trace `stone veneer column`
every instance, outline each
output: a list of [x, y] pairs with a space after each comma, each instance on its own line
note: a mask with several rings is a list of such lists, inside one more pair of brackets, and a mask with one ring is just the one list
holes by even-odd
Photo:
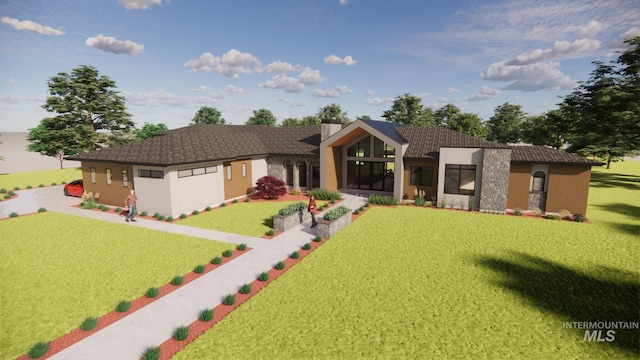
[[503, 213], [506, 211], [510, 169], [511, 155], [511, 149], [483, 149], [482, 175], [479, 210], [487, 212], [498, 212]]

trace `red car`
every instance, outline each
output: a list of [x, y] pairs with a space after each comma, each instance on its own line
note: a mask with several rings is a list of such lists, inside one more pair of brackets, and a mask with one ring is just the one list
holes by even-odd
[[84, 189], [83, 184], [83, 180], [76, 180], [69, 183], [64, 186], [64, 195], [67, 196], [72, 196], [81, 197], [83, 193]]

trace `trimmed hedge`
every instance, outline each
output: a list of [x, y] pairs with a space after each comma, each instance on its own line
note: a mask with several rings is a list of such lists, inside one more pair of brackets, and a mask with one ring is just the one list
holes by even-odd
[[307, 208], [307, 204], [304, 202], [298, 202], [289, 205], [279, 210], [278, 214], [281, 215], [287, 215], [294, 214], [298, 212]]
[[307, 191], [307, 196], [312, 196], [312, 195], [318, 200], [327, 200], [332, 201], [341, 200], [341, 195], [339, 191], [333, 190], [318, 189], [314, 189], [314, 190]]
[[328, 211], [324, 214], [324, 220], [331, 221], [336, 219], [344, 215], [345, 214], [350, 213], [349, 209], [343, 206], [340, 206], [336, 208]]

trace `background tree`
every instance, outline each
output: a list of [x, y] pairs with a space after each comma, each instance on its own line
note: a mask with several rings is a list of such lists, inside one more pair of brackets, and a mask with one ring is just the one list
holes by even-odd
[[450, 103], [434, 111], [433, 116], [436, 125], [441, 126], [446, 126], [447, 123], [457, 115], [461, 114], [461, 110], [455, 105]]
[[214, 107], [202, 106], [196, 113], [189, 125], [202, 124], [226, 124], [226, 120], [221, 116], [221, 112]]
[[348, 124], [352, 121], [348, 117], [347, 112], [342, 110], [341, 106], [334, 103], [320, 108], [316, 114], [316, 116], [320, 121], [327, 120], [335, 119], [339, 120], [343, 124]]
[[306, 116], [301, 119], [293, 118], [285, 118], [282, 122], [280, 126], [304, 125], [320, 125], [321, 121], [320, 120], [317, 116], [313, 115], [309, 116]]
[[53, 157], [59, 161], [60, 169], [63, 169], [64, 156], [76, 155], [84, 150], [86, 136], [90, 136], [90, 132], [85, 127], [81, 127], [79, 132], [54, 118], [44, 118], [37, 127], [29, 129], [29, 133], [26, 139], [30, 142], [27, 147], [27, 151], [37, 152], [43, 155]]
[[[81, 152], [98, 149], [104, 146], [118, 145], [131, 141], [131, 132], [134, 128], [134, 123], [130, 120], [131, 115], [126, 112], [125, 100], [115, 89], [116, 83], [107, 76], [99, 76], [98, 70], [92, 66], [82, 65], [72, 70], [71, 74], [61, 73], [49, 79], [48, 84], [50, 94], [42, 108], [49, 112], [58, 113], [56, 117], [43, 119], [37, 131], [30, 136], [39, 144], [33, 146], [40, 148], [47, 141], [57, 141], [64, 142], [63, 136], [69, 144], [65, 154], [71, 155], [68, 149], [77, 152]], [[52, 147], [60, 147], [53, 143]]]
[[596, 68], [591, 74], [589, 79], [581, 83], [563, 102], [569, 115], [575, 120], [570, 147], [566, 150], [586, 156], [596, 156], [607, 162], [608, 169], [612, 161], [616, 161], [628, 155], [635, 155], [640, 148], [640, 36], [625, 41], [630, 47], [615, 61], [608, 64], [601, 62], [594, 62]]
[[406, 93], [397, 97], [392, 105], [391, 109], [383, 112], [382, 117], [386, 119], [387, 121], [415, 126], [435, 125], [432, 108], [423, 108], [421, 99], [411, 94]]
[[358, 119], [365, 120], [372, 120], [372, 118], [368, 115], [361, 115], [363, 116], [359, 116]]
[[499, 143], [518, 143], [521, 139], [521, 127], [526, 115], [522, 110], [520, 105], [513, 105], [508, 103], [508, 102], [495, 108], [494, 115], [487, 121], [488, 132], [487, 139], [491, 141], [495, 141]]
[[470, 113], [459, 113], [447, 119], [443, 126], [461, 133], [484, 139], [488, 133], [488, 128], [483, 124], [482, 120], [478, 115]]
[[522, 141], [535, 145], [543, 145], [550, 146], [557, 149], [564, 147], [567, 142], [567, 138], [571, 132], [570, 127], [571, 125], [569, 120], [560, 109], [553, 109], [541, 115], [527, 117], [522, 125]]
[[139, 129], [136, 129], [135, 134], [135, 138], [138, 140], [142, 140], [151, 138], [155, 136], [156, 134], [168, 131], [168, 127], [164, 123], [152, 124], [145, 122], [143, 126]]
[[276, 126], [277, 120], [271, 111], [267, 109], [261, 109], [257, 110], [253, 110], [253, 115], [246, 121], [245, 125], [261, 125], [272, 126], [272, 127]]

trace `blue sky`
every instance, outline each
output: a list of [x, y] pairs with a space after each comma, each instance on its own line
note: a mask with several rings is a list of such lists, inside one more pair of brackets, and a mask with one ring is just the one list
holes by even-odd
[[80, 65], [92, 65], [115, 81], [138, 127], [145, 122], [166, 124], [170, 129], [186, 126], [201, 106], [217, 107], [228, 122], [242, 125], [252, 114], [252, 110], [269, 108], [279, 120], [316, 114], [319, 108], [336, 102], [353, 119], [366, 114], [377, 120], [399, 94], [409, 93], [421, 97], [424, 105], [436, 109], [450, 102], [487, 120], [497, 106], [507, 102], [521, 105], [528, 114], [535, 115], [551, 109], [581, 80], [586, 80], [594, 67], [590, 62], [615, 60], [624, 38], [640, 35], [640, 3], [634, 0], [501, 0], [435, 1], [413, 0], [235, 0], [231, 1], [183, 0], [0, 0], [0, 132], [27, 131], [49, 114], [41, 108], [48, 93], [47, 80], [60, 72], [69, 72]]

